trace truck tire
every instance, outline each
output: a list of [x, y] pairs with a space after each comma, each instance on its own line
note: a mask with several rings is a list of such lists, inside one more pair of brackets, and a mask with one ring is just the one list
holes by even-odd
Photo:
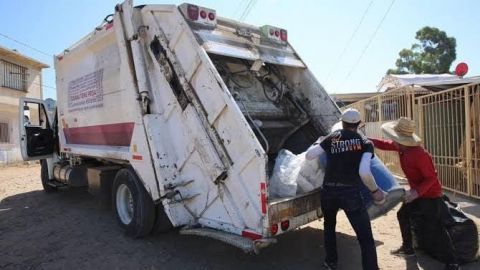
[[129, 169], [122, 169], [117, 172], [114, 181], [112, 191], [112, 202], [117, 221], [121, 227], [125, 229], [126, 233], [136, 238], [140, 238], [145, 236], [151, 232], [155, 221], [155, 206], [151, 198], [145, 189], [142, 183], [133, 170]]
[[48, 165], [46, 160], [45, 159], [41, 159], [43, 160], [40, 160], [41, 170], [41, 181], [43, 188], [46, 193], [51, 193], [57, 191], [57, 188], [48, 184], [48, 183], [50, 180], [48, 172]]
[[156, 214], [155, 223], [152, 232], [154, 234], [159, 234], [167, 232], [173, 229], [173, 226], [169, 218], [165, 212], [164, 208], [161, 202], [156, 207]]

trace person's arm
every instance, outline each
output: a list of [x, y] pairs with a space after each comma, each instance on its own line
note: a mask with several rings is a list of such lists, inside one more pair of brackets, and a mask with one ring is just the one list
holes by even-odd
[[365, 152], [362, 157], [359, 169], [359, 173], [363, 183], [365, 184], [370, 191], [372, 196], [374, 204], [380, 205], [384, 204], [386, 200], [386, 193], [382, 189], [377, 186], [370, 168], [371, 168], [371, 161], [373, 154], [369, 152]]
[[373, 175], [371, 171], [371, 160], [373, 155], [369, 152], [365, 152], [362, 156], [359, 168], [359, 174], [362, 181], [367, 187], [371, 192], [375, 192], [378, 188], [378, 187], [374, 179]]
[[373, 138], [367, 138], [373, 143], [375, 148], [377, 148], [381, 150], [390, 151], [398, 151], [398, 147], [394, 144], [394, 142], [390, 140], [386, 140]]
[[312, 160], [326, 154], [324, 149], [322, 148], [320, 144], [313, 144], [307, 151], [305, 157], [308, 160]]

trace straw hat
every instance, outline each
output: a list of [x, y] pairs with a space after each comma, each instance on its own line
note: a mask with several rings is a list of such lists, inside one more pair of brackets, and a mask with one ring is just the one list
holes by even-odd
[[409, 146], [417, 146], [421, 144], [422, 140], [419, 136], [415, 134], [415, 121], [405, 117], [402, 117], [395, 121], [384, 123], [381, 128], [385, 136], [402, 145]]

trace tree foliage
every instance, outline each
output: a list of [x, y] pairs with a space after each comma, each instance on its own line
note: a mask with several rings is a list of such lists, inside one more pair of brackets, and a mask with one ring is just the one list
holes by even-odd
[[412, 45], [410, 49], [404, 49], [399, 52], [399, 57], [396, 61], [396, 68], [387, 70], [387, 74], [434, 74], [449, 73], [450, 67], [452, 63], [456, 58], [456, 38], [447, 36], [446, 32], [439, 30], [438, 28], [426, 26], [416, 32], [416, 38], [419, 42]]

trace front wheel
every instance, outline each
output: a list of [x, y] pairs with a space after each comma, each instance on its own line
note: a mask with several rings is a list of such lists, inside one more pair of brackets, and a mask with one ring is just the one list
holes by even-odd
[[146, 191], [142, 183], [133, 170], [129, 169], [121, 169], [116, 173], [112, 191], [113, 207], [115, 211], [117, 220], [120, 226], [126, 230], [127, 234], [137, 238], [143, 237], [150, 233], [153, 227], [155, 220], [155, 207], [152, 200]]

